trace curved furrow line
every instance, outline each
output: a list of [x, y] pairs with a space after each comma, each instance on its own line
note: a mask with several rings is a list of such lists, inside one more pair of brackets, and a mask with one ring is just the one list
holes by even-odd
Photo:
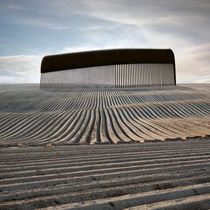
[[84, 102], [85, 102], [83, 107], [81, 108], [84, 110], [90, 110], [91, 105], [91, 101], [95, 99], [89, 97], [88, 95], [86, 98], [85, 96]]
[[80, 135], [79, 129], [80, 131], [80, 128], [83, 124], [83, 122], [87, 123], [86, 119], [87, 121], [86, 117], [87, 113], [84, 111], [80, 111], [77, 115], [79, 115], [79, 117], [77, 116], [77, 121], [76, 121], [70, 125], [66, 132], [64, 132], [64, 135], [61, 135], [57, 138], [59, 139], [54, 139], [50, 141], [52, 142], [56, 141], [56, 144], [60, 144], [61, 142], [65, 142], [63, 143], [67, 144], [71, 143], [72, 139], [74, 139], [74, 136], [79, 132]]
[[66, 108], [65, 106], [66, 110], [72, 110], [72, 107], [71, 109], [73, 102], [74, 98], [68, 98], [70, 99], [66, 100]]
[[55, 107], [58, 101], [59, 100], [61, 100], [55, 96], [53, 96], [53, 100], [51, 101], [49, 100], [45, 103], [40, 104], [39, 109], [39, 110], [44, 111], [54, 111], [54, 107]]
[[202, 111], [203, 109], [205, 113], [206, 111], [209, 112], [210, 112], [210, 103], [209, 103], [205, 101], [205, 102], [197, 104], [202, 108]]
[[[91, 129], [93, 130], [89, 132], [91, 133], [89, 133], [90, 135], [88, 139], [88, 143], [90, 144], [94, 144], [96, 143], [97, 133], [97, 128], [98, 118], [96, 109], [95, 108], [93, 112], [94, 118], [93, 124]], [[97, 106], [96, 100], [95, 102], [95, 106]]]
[[[196, 128], [192, 126], [192, 123], [187, 120], [183, 120], [180, 122], [173, 122], [175, 125], [184, 127], [185, 132], [187, 133], [188, 137], [192, 137], [197, 135], [199, 136], [203, 136], [203, 138], [206, 134], [206, 133], [202, 131], [202, 126], [199, 130], [199, 127], [196, 127]], [[181, 125], [182, 124], [184, 125]]]
[[43, 100], [43, 98], [42, 100], [40, 95], [40, 98], [41, 99], [31, 99], [30, 101], [26, 101], [28, 102], [24, 104], [21, 104], [21, 109], [20, 110], [18, 109], [19, 112], [23, 111], [21, 112], [28, 112], [33, 111], [36, 109], [34, 108], [35, 106], [36, 105], [42, 102]]
[[132, 96], [131, 94], [130, 98], [128, 94], [127, 97], [129, 98], [130, 104], [134, 104], [138, 103], [138, 102], [135, 96]]
[[154, 104], [150, 106], [147, 107], [151, 108], [149, 107], [153, 108], [153, 111], [157, 114], [155, 115], [159, 115], [159, 119], [164, 118], [177, 118], [184, 117], [181, 115], [183, 114], [177, 111], [177, 110], [173, 108], [168, 104]]
[[154, 109], [154, 110], [156, 113], [160, 113], [164, 116], [161, 118], [183, 118], [183, 117], [182, 113], [177, 112], [177, 110], [172, 108], [170, 105], [171, 104], [155, 104], [157, 105], [152, 105]]
[[152, 120], [138, 119], [139, 122], [148, 127], [151, 129], [152, 129], [153, 133], [157, 133], [157, 134], [166, 138], [174, 137], [174, 135], [180, 135], [180, 133], [177, 133], [177, 131], [168, 127], [167, 125], [167, 127], [160, 125], [155, 124], [154, 122], [158, 121], [156, 119]]
[[107, 109], [105, 110], [104, 110], [107, 121], [108, 132], [109, 136], [113, 143], [122, 143], [123, 141], [122, 137], [121, 139], [119, 134], [119, 132], [118, 134], [119, 128], [118, 126], [117, 129], [115, 124], [114, 126], [114, 122], [113, 119], [110, 115]]
[[116, 96], [112, 96], [110, 99], [110, 107], [114, 108], [115, 106], [116, 108], [117, 104]]
[[167, 132], [168, 133], [163, 132], [163, 128], [161, 131], [155, 127], [150, 124], [146, 123], [144, 123], [146, 122], [141, 120], [143, 119], [139, 119], [137, 114], [136, 116], [133, 111], [133, 110], [128, 108], [127, 111], [128, 116], [129, 114], [130, 119], [132, 119], [136, 126], [139, 127], [139, 128], [144, 134], [145, 135], [149, 137], [145, 138], [145, 140], [157, 139], [161, 137], [162, 138], [164, 139], [170, 137], [171, 135]]
[[94, 95], [91, 101], [91, 105], [90, 110], [96, 111], [97, 107], [97, 97], [95, 96]]
[[51, 97], [53, 96], [47, 96], [47, 100], [45, 96], [45, 98], [40, 97], [40, 99], [36, 99], [36, 101], [34, 101], [30, 104], [27, 105], [24, 110], [25, 111], [40, 110], [39, 106], [44, 103], [48, 101], [49, 99], [51, 101], [52, 100]]
[[156, 112], [159, 112], [163, 114], [163, 116], [166, 116], [166, 118], [171, 118], [169, 117], [174, 118], [183, 118], [182, 113], [178, 112], [177, 110], [173, 108], [169, 105], [168, 106], [164, 104], [157, 104], [156, 107]]
[[6, 124], [12, 125], [10, 126], [15, 125], [16, 125], [17, 122], [21, 120], [23, 120], [28, 116], [33, 115], [33, 113], [18, 113], [14, 112], [16, 113], [6, 113], [6, 116], [4, 120], [2, 120], [2, 126], [6, 128], [3, 129], [7, 129], [6, 126], [9, 126]]
[[56, 99], [54, 98], [55, 97], [51, 98], [52, 96], [48, 98], [43, 101], [41, 99], [40, 103], [36, 104], [34, 104], [34, 107], [31, 107], [35, 110], [39, 110], [44, 111], [46, 106], [48, 106], [48, 105], [53, 103]]
[[[52, 132], [59, 129], [59, 125], [62, 125], [68, 118], [68, 113], [65, 113], [65, 118], [63, 118], [63, 114], [61, 112], [61, 115], [57, 114], [57, 116], [52, 118], [47, 121], [47, 123], [44, 121], [42, 122], [43, 126], [40, 130], [38, 130], [35, 132], [29, 133], [29, 135], [23, 137], [22, 139], [25, 140], [27, 140], [29, 144], [30, 143], [30, 139], [32, 138], [34, 142], [39, 142], [40, 138], [46, 138], [52, 135]], [[55, 123], [58, 122], [58, 124]], [[42, 131], [42, 132], [40, 131], [41, 129]], [[61, 119], [63, 120], [60, 120]]]
[[43, 102], [42, 102], [36, 106], [35, 110], [46, 111], [50, 111], [52, 107], [53, 107], [56, 102], [57, 99], [53, 97], [51, 100], [51, 98]]
[[151, 102], [153, 102], [156, 97], [153, 97], [153, 95], [148, 95], [144, 96], [146, 99], [146, 101], [150, 103]]
[[[57, 137], [62, 134], [63, 134], [64, 130], [65, 131], [67, 127], [68, 129], [68, 124], [71, 120], [76, 114], [77, 113], [73, 113], [73, 116], [71, 112], [69, 113], [65, 113], [65, 115], [60, 116], [62, 117], [60, 121], [58, 117], [58, 122], [59, 123], [55, 124], [55, 120], [52, 124], [51, 127], [47, 127], [44, 132], [42, 132], [37, 136], [33, 139], [39, 143], [41, 142], [39, 141], [49, 140], [50, 138]], [[30, 140], [30, 137], [29, 138]]]
[[9, 138], [10, 140], [14, 140], [18, 138], [20, 141], [20, 139], [23, 140], [22, 138], [26, 137], [25, 135], [31, 131], [32, 133], [36, 132], [39, 128], [45, 125], [46, 121], [47, 121], [51, 118], [52, 119], [53, 117], [53, 120], [55, 116], [54, 113], [52, 117], [52, 115], [44, 115], [38, 116], [34, 115], [38, 118], [29, 118], [32, 120], [29, 122], [26, 121], [27, 126], [26, 127], [23, 123], [23, 126], [19, 126], [17, 129], [17, 131], [16, 133], [14, 129], [13, 132], [12, 132], [8, 134], [3, 138]]
[[139, 107], [139, 110], [146, 119], [155, 119], [157, 117], [156, 114], [151, 112], [149, 108], [150, 107], [145, 107], [147, 106], [143, 107]]
[[157, 132], [159, 133], [159, 132], [163, 135], [164, 132], [165, 134], [165, 138], [168, 139], [175, 139], [180, 137], [184, 137], [180, 135], [182, 135], [181, 131], [176, 128], [174, 130], [174, 127], [171, 127], [170, 124], [166, 123], [164, 123], [154, 120], [155, 121], [150, 121], [140, 120], [142, 121], [147, 125], [152, 127], [154, 129], [153, 132]]
[[90, 95], [87, 100], [86, 106], [84, 107], [84, 111], [85, 109], [89, 110], [93, 110], [95, 98], [94, 97], [90, 97]]
[[173, 121], [172, 123], [171, 120], [164, 120], [164, 123], [163, 121], [155, 120], [153, 121], [145, 121], [145, 123], [154, 125], [154, 127], [156, 127], [161, 130], [164, 129], [165, 131], [165, 132], [169, 131], [171, 135], [170, 135], [172, 139], [180, 138], [181, 139], [185, 139], [187, 136], [185, 132], [179, 127], [173, 125]]
[[188, 117], [194, 116], [197, 117], [195, 116], [200, 116], [200, 114], [198, 112], [197, 106], [196, 109], [191, 106], [191, 104], [181, 104], [179, 107], [179, 109], [183, 112], [181, 113], [186, 113]]
[[123, 105], [125, 105], [125, 106], [131, 103], [132, 103], [131, 100], [128, 99], [127, 95], [123, 95], [122, 98]]
[[82, 90], [78, 91], [77, 96], [73, 101], [72, 99], [72, 103], [70, 109], [73, 109], [71, 110], [76, 109], [77, 109], [77, 107], [81, 100], [81, 97], [80, 99], [82, 92], [80, 91]]
[[167, 115], [165, 116], [164, 117], [163, 113], [159, 112], [156, 111], [157, 107], [156, 105], [154, 106], [147, 106], [142, 109], [146, 112], [150, 119], [160, 119], [165, 117], [169, 117]]
[[76, 97], [71, 97], [67, 96], [69, 97], [65, 97], [66, 103], [65, 101], [65, 106], [62, 108], [65, 110], [72, 110], [74, 100], [75, 101], [79, 99]]
[[116, 106], [122, 106], [124, 104], [122, 100], [122, 96], [117, 97], [115, 98], [116, 104]]
[[[88, 125], [92, 123], [90, 123], [91, 115], [91, 111], [87, 110], [86, 112], [85, 110], [85, 116], [83, 120], [81, 121], [81, 125], [78, 121], [77, 125], [78, 129], [77, 133], [75, 133], [75, 134], [71, 139], [66, 142], [69, 143], [76, 143], [80, 142], [81, 138], [84, 134], [87, 129]], [[64, 140], [63, 138], [62, 141]]]
[[96, 94], [94, 91], [94, 108], [95, 122], [93, 126], [93, 130], [90, 138], [90, 144], [92, 144], [99, 143], [100, 141], [100, 130], [99, 128], [100, 124], [99, 126], [100, 121], [99, 112], [99, 95], [98, 91]]
[[119, 140], [120, 139], [124, 142], [132, 142], [133, 140], [127, 135], [120, 123], [116, 116], [114, 111], [112, 109], [108, 109], [107, 111], [108, 115], [109, 113], [110, 119], [113, 125], [113, 126], [115, 132], [116, 130], [117, 136], [119, 136]]
[[[101, 142], [100, 131], [100, 125], [101, 121], [100, 117], [100, 113], [99, 109], [97, 109], [96, 112], [96, 119], [94, 127], [94, 131], [96, 131], [92, 134], [91, 138], [91, 142], [92, 144], [95, 143], [99, 143]], [[98, 107], [98, 103], [95, 105]]]
[[85, 130], [84, 134], [82, 136], [79, 141], [79, 143], [84, 144], [89, 144], [91, 142], [91, 138], [92, 134], [94, 131], [94, 126], [96, 118], [95, 111], [91, 110], [89, 110], [90, 114], [90, 119], [86, 129]]
[[68, 98], [64, 98], [62, 99], [63, 101], [62, 102], [64, 103], [58, 103], [57, 107], [54, 107], [54, 110], [66, 110], [66, 107], [68, 103], [69, 99]]
[[147, 114], [151, 117], [147, 119], [162, 119], [170, 117], [174, 117], [174, 113], [173, 112], [169, 112], [167, 108], [167, 105], [164, 110], [165, 111], [160, 110], [160, 112], [158, 108], [162, 105], [160, 104], [153, 104], [143, 107], [147, 113], [152, 113], [150, 114], [151, 115]]
[[17, 136], [20, 132], [21, 134], [22, 129], [25, 129], [29, 127], [33, 124], [34, 120], [42, 118], [42, 115], [38, 114], [37, 115], [33, 115], [29, 114], [31, 115], [25, 116], [22, 120], [21, 118], [21, 122], [19, 118], [15, 121], [15, 125], [14, 126], [10, 125], [9, 124], [6, 128], [2, 127], [4, 128], [4, 133], [2, 130], [3, 134], [2, 132], [2, 137], [5, 138], [9, 136], [11, 136], [11, 137], [15, 135]]
[[125, 100], [126, 100], [126, 104], [129, 104], [127, 105], [132, 104], [134, 103], [133, 97], [128, 94], [124, 96]]
[[170, 137], [174, 136], [174, 131], [171, 132], [170, 130], [166, 129], [165, 129], [162, 127], [160, 127], [156, 125], [150, 121], [148, 120], [143, 120], [139, 115], [137, 111], [136, 113], [136, 110], [131, 108], [127, 108], [131, 111], [129, 113], [132, 115], [134, 120], [138, 123], [145, 129], [153, 130], [151, 131], [159, 136], [163, 135], [164, 136]]
[[199, 114], [193, 110], [192, 110], [190, 105], [188, 104], [170, 104], [170, 106], [177, 110], [181, 113], [181, 115], [186, 117], [199, 116]]
[[120, 111], [121, 110], [116, 109], [112, 110], [114, 111], [116, 118], [119, 122], [120, 126], [122, 127], [126, 134], [128, 136], [133, 140], [140, 141], [144, 141], [144, 139], [140, 136], [138, 134], [138, 130], [133, 126], [132, 125], [132, 124], [125, 119]]
[[135, 122], [130, 115], [128, 115], [129, 110], [125, 109], [122, 109], [121, 111], [125, 118], [127, 122], [129, 122], [138, 130], [136, 130], [139, 135], [145, 140], [152, 140], [158, 138], [161, 140], [163, 140], [164, 139], [162, 135], [157, 135], [150, 130], [150, 132], [148, 127], [148, 130], [144, 129], [144, 127], [140, 125], [141, 124]]
[[77, 100], [77, 103], [75, 103], [75, 107], [73, 108], [83, 109], [84, 109], [84, 108], [86, 105], [87, 101], [87, 97], [85, 96], [84, 96]]
[[[0, 126], [6, 127], [6, 124], [12, 125], [15, 124], [15, 120], [17, 119], [18, 120], [25, 117], [26, 114], [26, 116], [30, 114], [31, 113], [21, 113], [23, 114], [16, 113], [0, 113], [0, 118], [1, 116], [0, 121]], [[3, 131], [2, 129], [1, 131]]]
[[70, 134], [72, 136], [74, 133], [74, 129], [78, 122], [81, 121], [82, 118], [84, 114], [84, 112], [80, 110], [81, 111], [75, 111], [71, 117], [65, 121], [63, 125], [58, 124], [57, 126], [49, 131], [47, 136], [39, 140], [39, 144], [44, 144], [56, 142], [57, 144], [59, 141], [63, 141], [64, 139], [69, 137]]
[[[50, 134], [49, 133], [50, 128], [54, 128], [55, 130], [55, 125], [57, 124], [62, 125], [68, 119], [69, 115], [68, 113], [58, 113], [53, 116], [53, 118], [50, 116], [49, 116], [43, 120], [38, 122], [35, 124], [34, 125], [35, 128], [31, 128], [30, 130], [26, 130], [26, 131], [28, 134], [27, 135], [25, 134], [19, 137], [19, 139], [24, 140], [29, 140], [33, 138], [33, 140], [34, 142], [39, 141], [40, 138], [46, 138], [46, 136]], [[30, 143], [30, 142], [31, 141], [27, 142]], [[63, 116], [64, 114], [64, 118]]]
[[174, 138], [178, 138], [182, 133], [182, 131], [181, 131], [175, 127], [171, 126], [171, 123], [167, 123], [169, 122], [167, 120], [164, 124], [162, 121], [158, 120], [150, 120], [152, 121], [143, 120], [145, 124], [152, 125], [154, 128], [159, 130], [160, 131], [165, 132], [169, 139], [170, 137]]
[[100, 139], [101, 143], [113, 143], [113, 142], [109, 135], [107, 125], [105, 114], [104, 115], [104, 110], [99, 110], [100, 114], [100, 122], [101, 120], [100, 125]]
[[66, 103], [69, 105], [65, 108], [68, 110], [74, 110], [75, 103], [77, 103], [78, 99], [79, 101], [78, 97], [73, 98], [75, 99], [71, 99], [70, 98], [69, 103]]
[[140, 103], [144, 103], [143, 99], [142, 101], [142, 96], [140, 95], [135, 95], [134, 97], [135, 99], [134, 104], [137, 103], [137, 104]]
[[176, 119], [172, 120], [171, 118], [171, 120], [167, 120], [167, 123], [166, 121], [164, 122], [157, 122], [158, 124], [166, 126], [171, 128], [177, 131], [178, 133], [179, 131], [179, 138], [185, 139], [187, 137], [191, 137], [189, 136], [193, 137], [194, 135], [193, 136], [194, 131], [188, 127], [186, 127], [186, 123], [189, 121], [184, 121], [184, 119], [180, 120], [178, 120], [178, 123]]
[[67, 99], [65, 98], [60, 98], [56, 100], [56, 102], [52, 108], [52, 111], [61, 110], [65, 110], [65, 106], [67, 102]]
[[[169, 104], [165, 104], [162, 106], [158, 104], [157, 105], [152, 105], [151, 107], [153, 106], [153, 111], [154, 109], [156, 113], [160, 115], [159, 119], [160, 117], [160, 119], [163, 118], [160, 114], [161, 113], [163, 113], [165, 118], [170, 118], [183, 117], [183, 113], [180, 113], [176, 110], [178, 109], [172, 108], [171, 107]], [[163, 107], [163, 109], [161, 109], [160, 108], [161, 107]], [[178, 106], [177, 103], [176, 105]], [[159, 108], [160, 109], [160, 110], [159, 112]]]
[[166, 104], [162, 105], [162, 111], [163, 111], [168, 115], [170, 116], [170, 113], [172, 117], [173, 115], [173, 118], [179, 118], [190, 117], [186, 114], [181, 110], [180, 111], [180, 107], [181, 105], [179, 104]]
[[[54, 111], [59, 110], [67, 103], [66, 98], [57, 98], [52, 105], [53, 106], [48, 105], [46, 109], [45, 107], [46, 110], [50, 110]], [[65, 108], [64, 109], [65, 111]]]
[[86, 107], [86, 101], [87, 103], [86, 98], [87, 97], [83, 97], [79, 98], [76, 102], [75, 100], [75, 104], [73, 108], [73, 109], [77, 108], [75, 109], [84, 109], [85, 105]]
[[100, 114], [100, 128], [99, 126], [100, 134], [100, 139], [101, 143], [111, 143], [112, 141], [109, 136], [107, 126], [106, 117], [104, 113], [104, 109], [107, 108], [105, 104], [105, 96], [104, 91], [101, 91], [100, 93], [101, 105], [99, 110]]
[[113, 96], [109, 96], [108, 100], [106, 100], [107, 105], [107, 109], [113, 108], [115, 105], [115, 98]]
[[105, 92], [105, 95], [104, 95], [102, 103], [103, 103], [103, 107], [105, 107], [102, 112], [103, 118], [104, 116], [105, 131], [107, 139], [108, 140], [107, 143], [117, 143], [122, 142], [119, 138], [115, 131], [113, 126], [112, 121], [110, 118], [109, 113], [107, 111], [110, 102], [109, 101], [109, 96], [107, 96], [107, 92]]
[[[0, 117], [0, 133], [3, 143], [7, 142], [12, 143], [20, 141], [35, 144], [36, 142], [43, 143], [52, 142], [53, 138], [57, 142], [64, 143], [102, 143], [119, 143], [125, 141], [132, 142], [133, 140], [142, 141], [157, 139], [161, 140], [173, 138], [185, 138], [191, 136], [204, 136], [209, 135], [208, 129], [209, 129], [210, 104], [207, 95], [200, 92], [188, 89], [183, 89], [174, 87], [167, 90], [163, 87], [155, 89], [150, 87], [145, 88], [119, 89], [120, 88], [108, 89], [77, 89], [44, 91], [37, 89], [30, 88], [33, 92], [33, 96], [27, 91], [23, 89], [7, 92], [1, 91], [0, 98], [3, 100], [8, 100], [8, 105], [2, 104], [3, 108]], [[84, 124], [77, 122], [70, 116], [69, 111], [76, 111], [75, 116], [78, 120], [81, 113]], [[48, 112], [36, 113], [43, 110]], [[84, 114], [79, 112], [83, 110]], [[68, 119], [70, 117], [73, 123]], [[206, 120], [202, 120], [205, 116]], [[81, 131], [78, 127], [82, 127]], [[13, 110], [17, 112], [11, 112]]]
[[210, 105], [209, 104], [205, 104], [205, 102], [203, 103], [195, 103], [197, 104], [192, 103], [191, 106], [195, 107], [195, 109], [197, 109], [200, 113], [201, 111], [201, 116], [204, 115], [208, 114], [209, 116], [210, 112]]
[[141, 107], [135, 106], [137, 107], [134, 106], [130, 108], [132, 109], [130, 110], [134, 110], [138, 115], [140, 119], [146, 119], [147, 117], [146, 113], [142, 112], [142, 111]]

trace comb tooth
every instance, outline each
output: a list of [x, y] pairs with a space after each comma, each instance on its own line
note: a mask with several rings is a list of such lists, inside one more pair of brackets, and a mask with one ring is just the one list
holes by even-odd
[[173, 53], [171, 50], [137, 49], [117, 49], [113, 50], [106, 50], [83, 52], [49, 56], [44, 57], [42, 61], [40, 87], [43, 88], [64, 88], [62, 87], [71, 88], [86, 87], [90, 88], [99, 87], [119, 87], [123, 88], [149, 86], [174, 85], [176, 84], [175, 71], [175, 62]]

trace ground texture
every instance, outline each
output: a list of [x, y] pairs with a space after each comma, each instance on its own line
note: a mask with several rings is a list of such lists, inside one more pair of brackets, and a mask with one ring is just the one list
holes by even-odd
[[210, 91], [208, 86], [195, 89], [193, 88], [180, 86], [174, 87], [152, 87], [136, 89], [109, 89], [99, 90], [89, 89], [58, 91], [52, 91], [40, 90], [38, 85], [19, 85], [14, 86], [1, 86], [0, 91], [0, 145], [38, 145], [57, 144], [55, 145], [74, 144], [117, 143], [130, 142], [161, 141], [172, 139], [185, 139], [188, 137], [200, 136], [204, 137], [210, 134]]
[[205, 210], [210, 208], [210, 86], [206, 85], [167, 87], [155, 87], [126, 89], [86, 90], [40, 90], [38, 85], [5, 85], [0, 87], [0, 209], [86, 209], [90, 210], [99, 209], [196, 209]]
[[0, 209], [18, 209], [23, 210], [44, 208], [51, 209], [86, 209], [90, 210], [99, 209], [157, 209], [187, 209], [204, 210], [210, 208], [210, 140], [206, 139], [200, 140], [194, 139], [194, 140], [170, 142], [164, 142], [137, 144], [105, 145], [81, 145], [46, 147], [16, 147], [2, 148], [0, 156]]

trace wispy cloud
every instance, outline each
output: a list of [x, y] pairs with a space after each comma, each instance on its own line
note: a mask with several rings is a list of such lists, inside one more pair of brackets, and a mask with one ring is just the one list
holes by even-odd
[[[108, 0], [104, 1], [92, 0], [48, 0], [36, 1], [20, 0], [22, 1], [10, 0], [6, 1], [0, 0], [1, 5], [0, 24], [1, 29], [0, 36], [0, 55], [9, 55], [0, 57], [0, 82], [9, 81], [13, 81], [15, 77], [20, 81], [31, 81], [38, 82], [41, 58], [40, 55], [49, 54], [106, 48], [172, 48], [176, 54], [177, 72], [177, 82], [205, 82], [210, 81], [209, 77], [210, 73], [209, 56], [210, 49], [209, 45], [210, 41], [210, 2], [206, 0], [178, 0], [174, 1], [156, 0]], [[25, 72], [30, 71], [33, 77], [28, 77], [22, 76], [21, 69]], [[12, 46], [3, 40], [11, 40]], [[28, 50], [33, 52], [28, 55]]]
[[177, 64], [177, 68], [179, 69], [177, 72], [177, 78], [180, 83], [184, 83], [195, 82], [195, 83], [210, 82], [210, 61], [209, 57], [210, 47], [210, 42], [206, 44], [197, 46], [185, 49], [176, 56], [178, 61]]
[[19, 55], [17, 56], [8, 56], [0, 57], [0, 83], [30, 83], [39, 82], [40, 63], [41, 59], [42, 56], [38, 55], [31, 55], [33, 56], [25, 55]]

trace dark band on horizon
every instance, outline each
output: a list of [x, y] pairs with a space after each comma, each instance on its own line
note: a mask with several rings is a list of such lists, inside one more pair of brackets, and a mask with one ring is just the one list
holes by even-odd
[[89, 51], [70, 53], [66, 54], [50, 55], [44, 57], [42, 61], [41, 68], [41, 73], [51, 72], [55, 71], [78, 68], [109, 65], [121, 64], [142, 63], [171, 63], [175, 65], [175, 60], [173, 51], [170, 49], [109, 49], [107, 50], [101, 50]]

